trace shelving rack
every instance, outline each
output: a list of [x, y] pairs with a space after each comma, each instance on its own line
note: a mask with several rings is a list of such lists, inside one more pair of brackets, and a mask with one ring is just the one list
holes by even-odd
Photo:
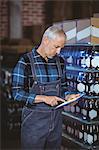
[[[81, 149], [88, 150], [94, 150], [92, 149], [98, 150], [99, 148], [99, 88], [98, 90], [99, 82], [99, 63], [96, 67], [96, 68], [92, 66], [92, 60], [97, 53], [99, 59], [99, 45], [87, 44], [67, 44], [69, 45], [65, 45], [65, 46], [61, 54], [61, 55], [65, 61], [66, 69], [67, 87], [67, 91], [82, 92], [86, 94], [79, 102], [74, 105], [69, 105], [64, 107], [64, 111], [62, 112], [63, 118], [63, 125], [62, 142], [64, 149], [67, 147], [73, 150], [78, 149], [83, 150]], [[87, 67], [84, 63], [89, 56], [89, 63]], [[96, 89], [91, 89], [95, 86], [92, 85], [98, 84], [97, 85]], [[78, 85], [80, 82], [82, 86], [81, 86], [79, 90]], [[81, 54], [81, 51], [85, 52], [85, 56], [83, 52], [81, 57], [79, 54]], [[81, 64], [81, 60], [84, 58], [83, 64]], [[71, 57], [72, 55], [72, 59], [67, 59]], [[79, 59], [79, 61], [76, 60]], [[85, 87], [88, 86], [87, 88]]]

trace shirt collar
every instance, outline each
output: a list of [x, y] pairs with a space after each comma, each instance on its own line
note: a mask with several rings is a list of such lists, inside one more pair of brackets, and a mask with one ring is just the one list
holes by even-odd
[[[38, 45], [36, 46], [32, 49], [32, 51], [34, 56], [38, 56], [44, 60], [46, 60], [37, 52], [37, 48], [40, 46]], [[48, 58], [48, 62], [53, 61], [51, 60], [55, 60], [55, 58], [59, 56], [56, 55], [54, 56], [52, 57], [54, 58]]]

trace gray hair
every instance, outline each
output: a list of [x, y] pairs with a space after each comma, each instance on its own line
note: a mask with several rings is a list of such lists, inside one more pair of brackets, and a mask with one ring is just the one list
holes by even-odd
[[66, 37], [66, 35], [63, 30], [59, 28], [56, 26], [52, 26], [50, 27], [46, 30], [45, 31], [43, 35], [43, 38], [45, 36], [49, 38], [50, 39], [55, 39], [58, 35], [59, 37], [61, 33], [62, 34]]

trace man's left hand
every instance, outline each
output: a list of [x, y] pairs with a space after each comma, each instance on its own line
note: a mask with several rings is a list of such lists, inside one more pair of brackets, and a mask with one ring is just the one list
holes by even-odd
[[[77, 98], [81, 95], [79, 94], [69, 94], [65, 96], [65, 100], [69, 101], [75, 98]], [[70, 105], [74, 105], [78, 102], [74, 102]]]

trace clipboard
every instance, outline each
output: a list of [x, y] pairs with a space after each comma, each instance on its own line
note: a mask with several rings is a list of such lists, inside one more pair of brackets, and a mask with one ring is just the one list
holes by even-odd
[[72, 103], [80, 100], [80, 98], [84, 96], [86, 94], [80, 94], [80, 96], [76, 98], [73, 98], [73, 99], [62, 103], [56, 106], [55, 109], [57, 109], [64, 106], [68, 105]]

